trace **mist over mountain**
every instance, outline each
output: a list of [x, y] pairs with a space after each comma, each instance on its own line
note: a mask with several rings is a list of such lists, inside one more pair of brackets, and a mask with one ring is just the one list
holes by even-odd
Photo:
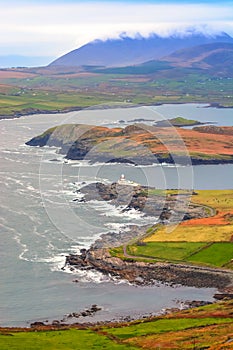
[[49, 66], [81, 66], [85, 65], [92, 66], [104, 66], [106, 67], [134, 65], [146, 62], [152, 60], [158, 60], [173, 53], [178, 50], [184, 49], [207, 44], [216, 43], [233, 43], [233, 38], [227, 34], [223, 33], [217, 35], [197, 34], [196, 32], [190, 33], [187, 35], [173, 35], [169, 37], [161, 37], [156, 34], [154, 34], [147, 38], [139, 36], [135, 38], [124, 36], [117, 39], [109, 39], [105, 41], [97, 40], [91, 42], [83, 46], [64, 55], [52, 62]]

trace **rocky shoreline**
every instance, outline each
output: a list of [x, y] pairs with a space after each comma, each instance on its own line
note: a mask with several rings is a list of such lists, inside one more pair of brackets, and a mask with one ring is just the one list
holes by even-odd
[[202, 288], [216, 288], [221, 289], [230, 285], [233, 283], [233, 271], [211, 268], [194, 266], [190, 265], [161, 262], [154, 263], [131, 261], [129, 258], [127, 261], [110, 255], [108, 248], [97, 249], [91, 248], [88, 250], [83, 249], [80, 255], [69, 255], [66, 259], [66, 265], [80, 269], [94, 269], [108, 275], [110, 275], [120, 279], [127, 279], [130, 283], [142, 286], [147, 285], [152, 285], [159, 281], [171, 285], [179, 285]]
[[[120, 181], [109, 184], [104, 184], [100, 182], [94, 182], [84, 186], [76, 192], [84, 196], [79, 200], [82, 202], [87, 202], [91, 200], [106, 201], [119, 208], [124, 212], [133, 209], [146, 215], [155, 218], [154, 222], [159, 221], [165, 223], [174, 223], [195, 218], [201, 218], [206, 217], [206, 211], [204, 206], [190, 203], [190, 196], [196, 193], [192, 191], [185, 191], [187, 193], [167, 195], [161, 191], [156, 192], [155, 188], [144, 186], [134, 183], [133, 185], [124, 180], [123, 185]], [[74, 201], [79, 201], [78, 199], [74, 199]]]
[[[140, 226], [132, 225], [124, 228], [117, 234], [111, 232], [104, 234], [93, 244], [89, 250], [82, 249], [80, 255], [69, 255], [66, 259], [66, 264], [72, 269], [76, 268], [84, 270], [94, 269], [118, 279], [124, 279], [133, 284], [140, 285], [152, 285], [158, 281], [164, 283], [172, 285], [181, 285], [193, 287], [222, 288], [227, 286], [233, 283], [233, 271], [216, 268], [200, 267], [198, 266], [179, 263], [155, 262], [157, 263], [146, 262], [146, 258], [141, 262], [136, 261], [125, 253], [125, 260], [110, 255], [109, 248], [127, 244], [131, 240], [139, 240], [146, 235], [151, 225]], [[106, 185], [97, 182], [85, 186], [81, 188], [81, 192], [84, 196], [82, 200], [86, 201], [95, 199], [108, 201], [117, 206], [127, 203], [125, 210], [135, 209], [144, 213], [144, 214], [153, 216], [158, 223], [173, 223], [180, 222], [176, 219], [187, 220], [194, 218], [201, 218], [206, 217], [206, 207], [196, 205], [187, 202], [187, 194], [178, 195], [170, 195], [165, 197], [160, 194], [155, 194], [148, 198], [148, 194], [151, 189], [139, 185], [133, 186], [120, 185], [116, 183]], [[213, 215], [212, 211], [209, 215]]]

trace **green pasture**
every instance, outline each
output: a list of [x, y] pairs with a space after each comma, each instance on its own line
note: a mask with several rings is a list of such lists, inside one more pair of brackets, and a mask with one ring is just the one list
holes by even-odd
[[176, 260], [185, 260], [185, 258], [189, 256], [195, 252], [198, 251], [206, 245], [206, 243], [194, 242], [149, 242], [142, 246], [136, 244], [128, 246], [127, 249], [128, 254], [137, 256], [148, 257], [156, 259], [165, 259], [173, 261]]
[[129, 339], [127, 338], [146, 336], [146, 335], [163, 333], [182, 330], [190, 328], [207, 326], [208, 325], [218, 324], [232, 322], [232, 318], [173, 318], [169, 319], [156, 319], [155, 321], [145, 322], [129, 326], [116, 328], [106, 329], [108, 333], [117, 337], [121, 339]]
[[107, 337], [103, 335], [100, 335], [90, 330], [81, 330], [72, 329], [68, 330], [47, 331], [27, 332], [15, 332], [13, 333], [9, 332], [0, 335], [0, 349], [3, 350], [93, 350], [97, 349], [116, 350], [133, 350], [138, 349], [133, 346], [125, 344], [119, 344], [116, 342], [111, 340]]
[[222, 267], [228, 263], [233, 259], [233, 243], [229, 242], [220, 242], [218, 243], [214, 243], [206, 248], [187, 258], [186, 260], [191, 262], [200, 263], [206, 264], [219, 267]]
[[64, 110], [71, 107], [78, 107], [83, 108], [109, 102], [122, 102], [126, 101], [138, 104], [177, 103], [213, 103], [225, 106], [233, 106], [232, 83], [232, 79], [224, 78], [214, 78], [202, 73], [190, 71], [187, 69], [174, 70], [165, 64], [160, 62], [160, 64], [151, 63], [137, 71], [135, 67], [127, 68], [128, 67], [106, 70], [102, 70], [97, 74], [73, 76], [73, 72], [63, 74], [45, 75], [37, 73], [36, 76], [28, 78], [9, 78], [0, 79], [0, 84], [4, 84], [7, 88], [5, 93], [0, 93], [0, 115], [11, 115], [17, 113], [26, 113], [26, 109], [53, 110]]

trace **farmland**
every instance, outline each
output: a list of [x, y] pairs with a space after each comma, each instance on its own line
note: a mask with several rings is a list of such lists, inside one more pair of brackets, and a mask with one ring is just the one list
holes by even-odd
[[128, 350], [145, 349], [168, 349], [172, 348], [181, 349], [192, 349], [196, 348], [215, 349], [228, 349], [233, 337], [232, 310], [233, 305], [231, 301], [225, 301], [214, 304], [200, 307], [193, 309], [181, 311], [177, 310], [164, 316], [147, 318], [122, 324], [117, 323], [108, 325], [101, 325], [87, 326], [83, 325], [65, 326], [58, 328], [51, 326], [44, 327], [39, 325], [35, 328], [28, 329], [0, 328], [0, 346], [2, 350], [14, 349], [21, 350], [40, 350], [65, 349], [69, 350], [104, 349]]
[[[78, 68], [60, 72], [51, 68], [41, 68], [25, 69], [27, 68], [4, 69], [0, 70], [0, 115], [7, 116], [42, 112], [47, 111], [56, 112], [89, 107], [103, 103], [117, 102], [121, 103], [130, 102], [134, 104], [148, 104], [152, 105], [164, 103], [188, 103], [192, 102], [203, 103], [208, 103], [228, 107], [233, 105], [232, 86], [232, 78], [226, 77], [213, 77], [205, 73], [186, 69], [172, 70], [162, 66], [154, 72], [148, 71], [132, 74], [135, 72], [107, 71], [79, 71]], [[222, 87], [224, 84], [224, 92]]]
[[[204, 218], [190, 220], [182, 222], [176, 227], [160, 225], [148, 230], [148, 235], [143, 241], [143, 245], [136, 242], [127, 245], [126, 249], [127, 253], [131, 258], [139, 259], [151, 259], [151, 261], [162, 261], [179, 262], [210, 266], [211, 267], [219, 267], [232, 268], [233, 248], [232, 240], [233, 232], [233, 214], [232, 210], [233, 194], [232, 190], [204, 190], [200, 191], [196, 191], [196, 194], [192, 196], [192, 202], [195, 203], [206, 205], [207, 209], [212, 207], [215, 211], [214, 215]], [[122, 246], [111, 250], [114, 256], [124, 257]]]

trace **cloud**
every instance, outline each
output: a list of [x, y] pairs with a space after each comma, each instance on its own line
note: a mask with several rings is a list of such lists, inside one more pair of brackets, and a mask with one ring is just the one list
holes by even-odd
[[233, 26], [232, 3], [217, 3], [186, 4], [182, 3], [158, 4], [142, 2], [92, 2], [86, 1], [47, 3], [30, 2], [26, 3], [10, 1], [1, 8], [0, 17], [0, 55], [7, 54], [15, 54], [49, 56], [57, 56], [76, 48], [92, 40], [99, 38], [118, 37], [122, 31], [133, 37], [138, 33], [144, 36], [148, 36], [153, 32], [163, 36], [169, 35], [175, 32], [184, 33], [187, 27], [194, 26], [200, 31], [210, 34], [225, 31], [233, 36]]

